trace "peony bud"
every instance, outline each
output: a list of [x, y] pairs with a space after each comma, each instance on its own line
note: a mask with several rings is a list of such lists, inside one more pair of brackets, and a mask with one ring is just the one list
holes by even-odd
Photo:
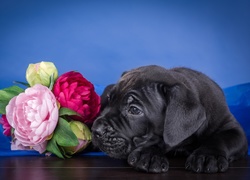
[[41, 84], [45, 86], [49, 87], [51, 82], [51, 77], [53, 74], [53, 81], [55, 81], [56, 80], [58, 76], [58, 72], [55, 66], [52, 62], [43, 62], [42, 60], [42, 62], [34, 64], [29, 64], [29, 65], [26, 71], [26, 79], [28, 82], [30, 86], [34, 86], [36, 84]]
[[77, 136], [79, 143], [77, 146], [71, 147], [63, 147], [64, 150], [66, 154], [71, 155], [75, 154], [76, 153], [80, 152], [86, 148], [91, 141], [91, 133], [89, 129], [86, 125], [79, 121], [72, 121], [68, 124], [70, 124], [70, 127], [74, 134]]

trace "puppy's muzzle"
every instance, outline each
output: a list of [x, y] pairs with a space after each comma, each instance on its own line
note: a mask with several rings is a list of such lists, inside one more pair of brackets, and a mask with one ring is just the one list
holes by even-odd
[[93, 125], [92, 129], [92, 133], [95, 138], [100, 138], [104, 136], [106, 132], [105, 128], [106, 130], [104, 123], [102, 122], [98, 122], [98, 124], [96, 123], [97, 124]]
[[128, 148], [131, 147], [127, 144], [130, 144], [124, 138], [119, 136], [116, 130], [110, 125], [108, 123], [106, 119], [102, 117], [103, 118], [98, 118], [94, 123], [92, 127], [92, 141], [95, 146], [99, 147], [99, 149], [103, 151], [109, 155], [109, 156], [117, 158], [125, 158], [127, 155]]

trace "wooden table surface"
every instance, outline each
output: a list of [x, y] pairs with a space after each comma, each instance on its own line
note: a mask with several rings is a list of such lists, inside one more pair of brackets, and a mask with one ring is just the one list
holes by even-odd
[[168, 172], [163, 174], [149, 174], [136, 171], [127, 165], [126, 161], [122, 160], [112, 159], [106, 156], [76, 156], [70, 159], [63, 160], [56, 157], [45, 157], [27, 156], [25, 157], [0, 157], [0, 180], [56, 180], [67, 179], [71, 180], [76, 179], [97, 179], [101, 180], [106, 179], [130, 179], [128, 180], [148, 179], [152, 180], [159, 179], [163, 179], [204, 180], [208, 179], [217, 180], [227, 179], [242, 180], [250, 180], [250, 156], [246, 158], [232, 163], [229, 169], [226, 173], [208, 174], [198, 174], [184, 170], [185, 159], [170, 159], [170, 167]]

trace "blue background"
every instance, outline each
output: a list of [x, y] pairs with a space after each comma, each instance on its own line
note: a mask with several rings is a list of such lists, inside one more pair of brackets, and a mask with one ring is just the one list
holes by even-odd
[[105, 85], [116, 82], [123, 71], [142, 65], [157, 64], [169, 68], [177, 66], [187, 66], [201, 71], [209, 75], [223, 88], [250, 81], [250, 1], [246, 0], [175, 0], [171, 1], [165, 0], [146, 0], [142, 1], [136, 0], [57, 0], [21, 0], [0, 0], [0, 89], [12, 85], [13, 80], [25, 81], [25, 72], [28, 64], [42, 61], [53, 61], [59, 70], [59, 74], [72, 70], [78, 70], [90, 81], [98, 85]]
[[[95, 85], [99, 95], [105, 85], [116, 82], [123, 71], [139, 66], [151, 64], [157, 64], [169, 68], [179, 66], [186, 66], [204, 72], [217, 82], [224, 90], [230, 109], [242, 125], [250, 142], [250, 53], [250, 0], [134, 0], [0, 0], [0, 89], [11, 86], [13, 80], [25, 81], [25, 72], [28, 64], [43, 61], [53, 61], [61, 74], [71, 70], [76, 70], [80, 72]], [[9, 139], [2, 134], [2, 128], [0, 125], [0, 156], [11, 155], [37, 155], [37, 152], [10, 151]]]

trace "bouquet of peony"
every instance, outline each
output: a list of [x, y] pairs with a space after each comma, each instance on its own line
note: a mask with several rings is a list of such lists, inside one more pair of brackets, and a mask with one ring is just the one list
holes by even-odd
[[93, 84], [84, 78], [79, 72], [71, 71], [64, 74], [58, 77], [58, 70], [52, 62], [41, 62], [34, 64], [30, 64], [26, 71], [26, 79], [28, 83], [17, 82], [27, 86], [25, 90], [17, 86], [13, 86], [0, 90], [0, 114], [2, 114], [0, 121], [4, 130], [4, 135], [11, 136], [11, 150], [34, 150], [40, 153], [53, 154], [61, 158], [70, 158], [73, 154], [78, 153], [85, 149], [91, 141], [91, 133], [89, 128], [98, 114], [100, 109], [100, 98], [95, 92]]

